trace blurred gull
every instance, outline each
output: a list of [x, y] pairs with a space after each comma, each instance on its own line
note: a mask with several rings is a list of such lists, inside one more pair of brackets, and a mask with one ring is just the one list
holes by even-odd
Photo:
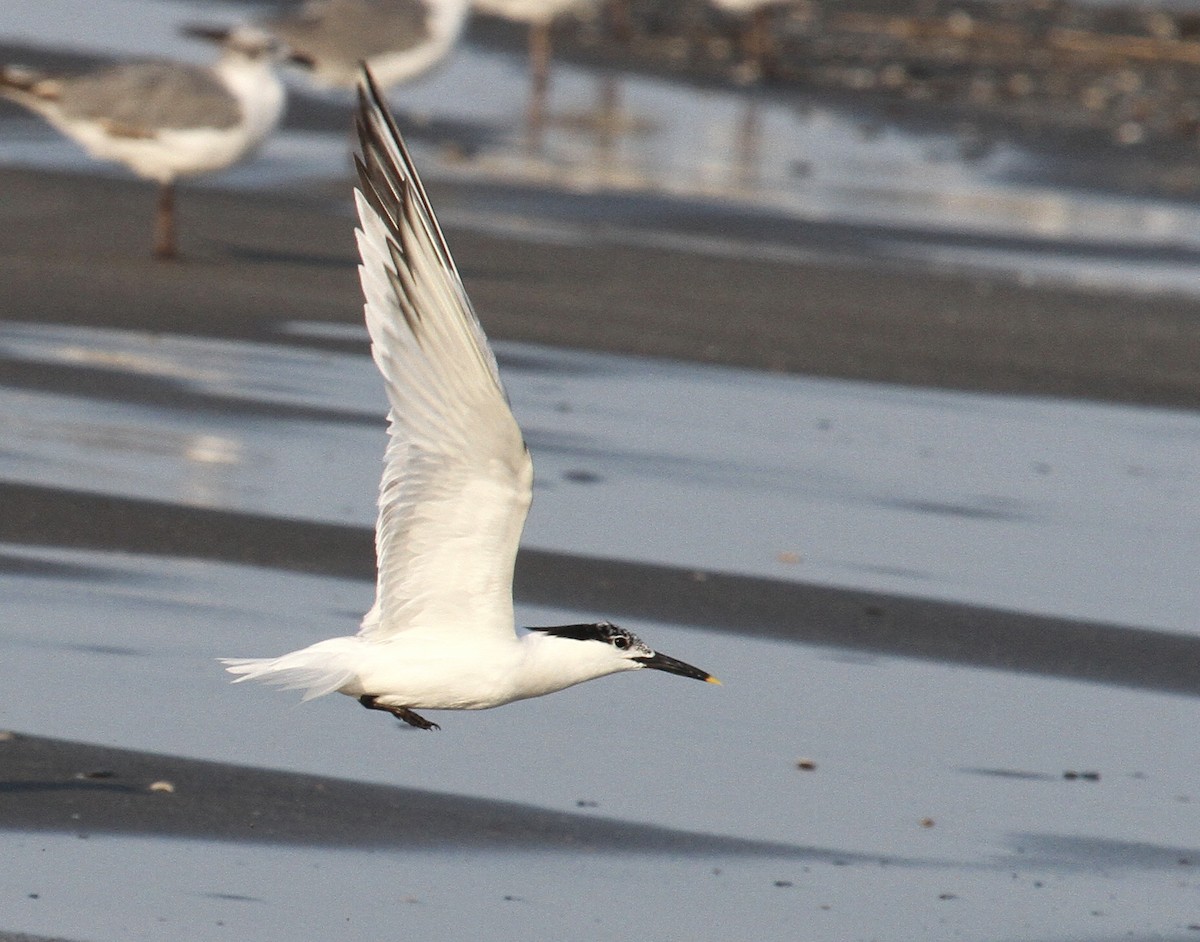
[[415, 728], [437, 728], [416, 709], [483, 709], [550, 693], [609, 673], [650, 668], [716, 683], [707, 672], [653, 651], [631, 632], [606, 622], [531, 629], [519, 635], [514, 630], [512, 582], [518, 543], [532, 495], [532, 462], [503, 388], [496, 363], [407, 151], [368, 74], [360, 91], [358, 186], [360, 273], [374, 360], [383, 376], [390, 406], [389, 430], [376, 533], [378, 574], [376, 599], [356, 635], [329, 639], [276, 658], [223, 660], [231, 674], [306, 691], [305, 700], [336, 691], [357, 698], [367, 709], [387, 711]]
[[293, 60], [307, 68], [314, 85], [327, 88], [352, 88], [356, 85], [361, 62], [366, 62], [378, 82], [385, 87], [407, 81], [434, 67], [446, 57], [462, 34], [471, 0], [309, 0], [299, 11], [260, 19], [257, 24], [289, 47]]
[[474, 0], [475, 8], [482, 13], [497, 16], [514, 21], [528, 24], [529, 63], [532, 87], [529, 110], [530, 122], [535, 124], [540, 121], [549, 80], [549, 71], [552, 54], [551, 25], [557, 17], [570, 11], [591, 5], [595, 0]]
[[775, 50], [771, 29], [773, 12], [780, 7], [788, 5], [792, 0], [710, 0], [713, 6], [729, 15], [746, 19], [741, 34], [742, 53], [748, 63], [756, 72], [756, 78], [768, 73]]
[[0, 94], [42, 116], [57, 129], [79, 143], [94, 158], [122, 163], [137, 175], [160, 183], [154, 251], [159, 258], [175, 258], [174, 181], [179, 177], [224, 169], [252, 154], [276, 128], [284, 111], [285, 91], [274, 69], [279, 45], [269, 35], [254, 29], [219, 30], [192, 28], [189, 34], [221, 43], [223, 54], [212, 67], [165, 61], [134, 62], [114, 65], [81, 75], [52, 75], [15, 66], [0, 67]]

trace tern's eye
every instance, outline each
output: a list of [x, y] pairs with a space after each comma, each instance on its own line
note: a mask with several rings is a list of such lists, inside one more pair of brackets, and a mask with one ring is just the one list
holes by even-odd
[[630, 646], [630, 639], [625, 636], [617, 636], [612, 639], [612, 643], [618, 650], [627, 650]]

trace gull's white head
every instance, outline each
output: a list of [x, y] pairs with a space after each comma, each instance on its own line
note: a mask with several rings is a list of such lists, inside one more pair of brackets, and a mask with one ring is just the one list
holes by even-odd
[[634, 633], [608, 622], [528, 628], [546, 635], [578, 643], [571, 651], [572, 658], [591, 667], [594, 677], [622, 671], [651, 668], [715, 684], [721, 683], [705, 671], [681, 661], [654, 651]]
[[266, 60], [270, 62], [279, 60], [287, 54], [287, 50], [273, 35], [258, 27], [246, 23], [231, 27], [222, 27], [193, 24], [182, 27], [181, 32], [186, 36], [214, 43], [222, 47], [226, 52], [254, 61]]

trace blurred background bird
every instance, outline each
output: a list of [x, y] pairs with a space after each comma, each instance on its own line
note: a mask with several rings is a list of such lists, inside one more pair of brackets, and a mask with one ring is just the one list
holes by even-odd
[[753, 73], [753, 78], [762, 78], [770, 75], [774, 64], [775, 44], [772, 32], [772, 21], [777, 10], [787, 5], [790, 0], [708, 0], [712, 5], [727, 15], [739, 18], [741, 22], [739, 42], [741, 54], [746, 65]]
[[255, 24], [287, 47], [292, 61], [305, 69], [313, 85], [319, 88], [353, 88], [364, 62], [383, 88], [414, 79], [442, 62], [461, 37], [470, 8], [470, 0], [309, 0], [299, 10], [261, 18]]
[[142, 61], [122, 63], [77, 75], [51, 74], [15, 66], [0, 66], [0, 94], [36, 113], [80, 145], [94, 158], [122, 163], [138, 176], [160, 184], [153, 248], [155, 256], [166, 259], [177, 257], [174, 187], [177, 178], [221, 170], [252, 155], [278, 126], [285, 109], [285, 89], [275, 70], [281, 47], [268, 33], [252, 28], [221, 29], [190, 27], [187, 34], [218, 43], [223, 51], [217, 62], [209, 67], [169, 61]]
[[571, 11], [589, 7], [595, 0], [474, 0], [475, 9], [480, 12], [528, 25], [528, 52], [531, 88], [528, 109], [528, 124], [535, 129], [542, 121], [548, 89], [552, 51], [552, 25], [556, 18]]

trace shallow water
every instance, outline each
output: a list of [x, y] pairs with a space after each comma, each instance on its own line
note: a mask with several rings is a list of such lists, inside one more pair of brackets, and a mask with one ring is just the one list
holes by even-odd
[[[510, 396], [535, 458], [538, 483], [524, 544], [548, 550], [905, 594], [1048, 615], [1195, 633], [1200, 615], [1191, 562], [1200, 552], [1200, 416], [1182, 411], [938, 391], [786, 376], [498, 343]], [[93, 378], [91, 396], [66, 395], [56, 387], [0, 391], [0, 478], [317, 521], [372, 525], [383, 443], [383, 397], [377, 375], [367, 356], [276, 345], [32, 325], [0, 324], [0, 355], [63, 381], [78, 371]], [[310, 335], [309, 325], [291, 324], [284, 333]], [[346, 328], [342, 335], [364, 340], [366, 330]]]
[[[712, 938], [715, 925], [721, 934], [754, 933], [756, 938], [868, 939], [886, 926], [890, 937], [941, 940], [972, 938], [1169, 940], [1187, 938], [1195, 887], [1177, 863], [1155, 862], [1156, 848], [1143, 848], [1143, 862], [1098, 878], [1068, 865], [1056, 870], [1017, 864], [974, 873], [967, 869], [877, 864], [861, 867], [716, 859], [693, 861], [538, 855], [413, 855], [379, 852], [310, 852], [246, 846], [46, 835], [12, 835], [12, 849], [31, 863], [20, 876], [0, 874], [0, 887], [20, 925], [87, 938], [120, 940], [254, 938], [270, 942], [307, 938], [411, 935], [434, 939], [555, 940], [580, 933], [597, 940]], [[936, 837], [921, 832], [918, 843], [936, 844]], [[314, 897], [330, 903], [314, 908]]]
[[[1161, 693], [748, 638], [736, 633], [641, 622], [635, 627], [656, 646], [718, 673], [721, 689], [660, 676], [622, 676], [492, 712], [442, 715], [443, 733], [420, 735], [334, 696], [301, 706], [295, 694], [228, 684], [214, 657], [279, 652], [353, 629], [372, 592], [367, 583], [192, 559], [0, 546], [0, 679], [7, 694], [2, 723], [26, 732], [168, 753], [511, 800], [566, 811], [796, 845], [796, 855], [765, 859], [350, 852], [93, 836], [0, 834], [9, 855], [32, 863], [0, 874], [8, 929], [96, 939], [227, 937], [230, 928], [268, 940], [352, 925], [367, 933], [407, 925], [431, 938], [454, 938], [483, 924], [495, 939], [547, 938], [569, 931], [606, 939], [721, 923], [762, 938], [793, 938], [798, 919], [810, 938], [871, 937], [884, 925], [909, 938], [1171, 937], [1193, 921], [1195, 700]], [[540, 471], [528, 544], [621, 558], [908, 590], [1185, 631], [1195, 626], [1196, 595], [1178, 560], [1195, 558], [1198, 419], [1162, 410], [915, 391], [500, 344], [501, 366]], [[93, 368], [88, 396], [26, 386], [0, 389], [0, 478], [307, 519], [369, 523], [382, 439], [379, 383], [366, 357], [289, 345], [330, 331], [292, 323], [276, 345], [10, 324], [0, 334], [2, 357], [55, 370]], [[521, 624], [569, 623], [598, 614], [520, 604]], [[1066, 771], [1098, 772], [1099, 780], [1064, 778]]]
[[[1003, 141], [980, 146], [971, 128], [919, 134], [800, 96], [744, 90], [702, 90], [680, 83], [557, 65], [547, 123], [535, 136], [525, 126], [526, 70], [520, 57], [464, 45], [440, 70], [388, 96], [415, 125], [452, 125], [472, 129], [465, 144], [415, 146], [424, 177], [531, 187], [544, 193], [619, 194], [678, 200], [692, 207], [730, 209], [775, 220], [867, 226], [863, 252], [928, 268], [1003, 271], [1014, 275], [1114, 289], [1195, 294], [1194, 271], [1200, 249], [1200, 211], [1189, 203], [1134, 198], [1086, 189], [1039, 185], [1039, 158]], [[0, 12], [0, 41], [116, 56], [161, 55], [207, 62], [211, 51], [176, 34], [179, 25], [193, 21], [233, 23], [250, 8], [237, 5], [127, 0], [56, 0]], [[309, 189], [314, 182], [346, 177], [349, 105], [344, 132], [290, 126], [271, 140], [259, 159], [200, 181], [203, 186]], [[652, 212], [635, 226], [608, 225], [607, 238], [675, 245], [681, 237], [692, 247], [728, 253], [754, 252], [781, 256], [834, 254], [817, 235], [800, 247], [771, 230], [755, 236], [697, 238], [657, 223]], [[0, 163], [120, 173], [91, 163], [79, 149], [31, 117], [3, 121]], [[564, 227], [584, 238], [596, 225], [588, 207], [532, 200], [515, 215], [480, 202], [457, 210], [453, 222], [535, 233]]]
[[[793, 938], [796, 919], [811, 939], [871, 938], [884, 926], [907, 938], [1174, 937], [1195, 917], [1194, 699], [874, 656], [647, 624], [637, 626], [657, 645], [721, 672], [722, 689], [664, 677], [618, 677], [493, 712], [445, 715], [438, 735], [420, 735], [336, 697], [299, 706], [293, 694], [229, 684], [212, 659], [216, 654], [283, 650], [348, 628], [370, 592], [365, 584], [205, 562], [1, 547], [27, 571], [0, 574], [5, 612], [0, 645], [6, 724], [40, 734], [518, 801], [552, 809], [788, 843], [813, 850], [771, 859], [590, 854], [339, 851], [102, 836], [0, 834], [0, 846], [22, 866], [0, 868], [5, 928], [97, 940], [226, 938], [231, 927], [268, 941], [333, 930], [347, 922], [365, 933], [409, 925], [429, 938], [460, 938], [468, 927], [486, 925], [495, 939], [548, 938], [565, 931], [601, 938], [669, 934], [673, 925], [700, 934], [711, 923], [764, 938]], [[571, 621], [583, 613], [521, 606], [518, 618], [535, 623]], [[75, 569], [38, 575], [38, 561]], [[1067, 770], [1096, 772], [1100, 780], [1064, 778]], [[815, 772], [795, 767], [801, 755], [817, 763]]]

